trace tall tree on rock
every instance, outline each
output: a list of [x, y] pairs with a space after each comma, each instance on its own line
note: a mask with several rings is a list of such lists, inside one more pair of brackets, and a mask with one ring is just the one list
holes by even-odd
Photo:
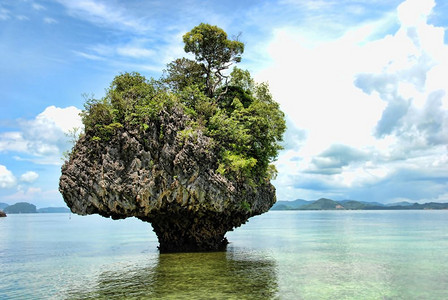
[[202, 23], [183, 36], [183, 40], [185, 44], [184, 50], [188, 53], [193, 53], [197, 62], [202, 65], [205, 73], [206, 83], [206, 94], [211, 98], [216, 97], [215, 92], [225, 79], [227, 85], [227, 77], [222, 72], [230, 67], [234, 63], [239, 63], [241, 60], [241, 56], [244, 51], [244, 44], [237, 40], [229, 40], [225, 31], [218, 27]]

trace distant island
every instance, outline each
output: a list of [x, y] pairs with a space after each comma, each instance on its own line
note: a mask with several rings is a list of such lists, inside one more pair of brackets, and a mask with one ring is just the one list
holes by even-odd
[[70, 213], [70, 209], [69, 209], [65, 207], [48, 207], [44, 208], [41, 208], [37, 209], [37, 213]]
[[376, 202], [367, 202], [352, 200], [345, 200], [337, 201], [324, 198], [317, 200], [307, 200], [299, 199], [292, 201], [278, 201], [270, 210], [412, 210], [435, 209], [448, 209], [448, 203], [440, 203], [432, 202], [423, 204], [406, 202], [400, 202], [388, 204], [384, 204]]
[[25, 202], [20, 202], [13, 205], [8, 206], [2, 210], [4, 211], [4, 212], [8, 214], [28, 213], [37, 213], [35, 205]]
[[41, 208], [37, 209], [35, 205], [30, 203], [24, 202], [19, 202], [12, 205], [10, 205], [6, 203], [1, 203], [0, 201], [0, 211], [7, 214], [16, 214], [39, 213], [69, 213], [70, 211], [68, 208], [64, 207], [51, 207]]

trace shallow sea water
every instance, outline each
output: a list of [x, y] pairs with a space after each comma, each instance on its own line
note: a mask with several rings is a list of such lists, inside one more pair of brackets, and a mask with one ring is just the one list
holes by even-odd
[[133, 218], [115, 221], [97, 216], [84, 217], [66, 214], [46, 214], [12, 215], [0, 219], [0, 299], [269, 299], [448, 299], [448, 211], [274, 211], [252, 218], [247, 224], [226, 235], [230, 243], [226, 252], [200, 253], [160, 254], [157, 250], [157, 239], [150, 225]]

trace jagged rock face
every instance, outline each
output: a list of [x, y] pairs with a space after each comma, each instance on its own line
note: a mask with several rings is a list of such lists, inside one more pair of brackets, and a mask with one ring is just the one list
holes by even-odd
[[107, 141], [95, 141], [87, 135], [81, 138], [75, 146], [70, 160], [63, 165], [59, 188], [65, 201], [73, 212], [81, 215], [96, 214], [116, 219], [135, 217], [151, 223], [158, 237], [161, 251], [202, 251], [223, 249], [226, 245], [225, 233], [246, 222], [249, 217], [266, 212], [275, 202], [275, 188], [268, 182], [255, 187], [243, 182], [232, 182], [216, 172], [217, 166], [216, 146], [212, 140], [197, 130], [186, 138], [177, 133], [186, 128], [188, 117], [178, 108], [174, 107], [171, 111], [163, 110], [156, 121], [152, 122], [147, 130], [143, 132], [137, 128], [121, 128]]
[[1, 209], [0, 212], [0, 217], [6, 217], [7, 216], [6, 213], [4, 213]]

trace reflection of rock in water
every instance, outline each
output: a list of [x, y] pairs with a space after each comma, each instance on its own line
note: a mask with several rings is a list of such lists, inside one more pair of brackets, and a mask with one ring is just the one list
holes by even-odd
[[120, 299], [125, 297], [143, 299], [164, 299], [168, 298], [179, 299], [272, 299], [277, 297], [278, 287], [277, 283], [276, 264], [274, 260], [249, 253], [240, 253], [212, 252], [210, 253], [187, 253], [165, 254], [159, 255], [157, 263], [153, 266], [137, 269], [121, 269], [116, 272], [106, 272], [100, 275], [98, 284], [96, 289], [87, 293], [73, 291], [77, 298], [89, 298]]

